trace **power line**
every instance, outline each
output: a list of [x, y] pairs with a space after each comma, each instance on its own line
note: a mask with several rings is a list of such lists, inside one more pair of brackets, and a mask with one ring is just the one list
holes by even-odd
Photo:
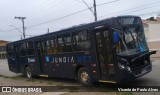
[[[50, 4], [50, 1], [53, 2], [52, 0], [47, 0], [46, 2], [43, 3], [44, 3], [38, 6], [37, 8], [32, 10], [31, 12], [29, 11], [29, 13], [27, 12], [29, 14], [26, 14], [26, 15], [31, 15], [34, 14], [41, 9], [49, 5], [48, 4]], [[28, 18], [28, 16], [27, 17]], [[24, 15], [25, 15], [25, 14]]]
[[[58, 20], [71, 16], [82, 12], [88, 10], [90, 8], [86, 8], [86, 9], [81, 10], [71, 14], [61, 17], [51, 20], [41, 23], [30, 26], [27, 27], [33, 27], [45, 24]], [[109, 1], [111, 2], [103, 3], [96, 6], [101, 6], [106, 4], [113, 3], [118, 1], [120, 0], [115, 0], [113, 1]], [[92, 8], [94, 7], [89, 7]]]
[[141, 14], [138, 15], [141, 16], [142, 16], [150, 14], [159, 13], [160, 13], [160, 11], [156, 11], [147, 13]]
[[94, 15], [94, 12], [88, 4], [83, 0], [82, 0], [84, 4], [89, 8], [87, 9], [91, 9], [90, 10]]
[[1, 38], [4, 37], [16, 37], [21, 35], [15, 35], [13, 36], [0, 36]]
[[[30, 18], [36, 15], [45, 11], [45, 12], [48, 11], [51, 8], [56, 5], [58, 2], [64, 1], [64, 0], [59, 0], [60, 1], [54, 2], [53, 0], [46, 8], [44, 7], [44, 8], [43, 7], [41, 8], [42, 10], [40, 10], [40, 11], [39, 10], [37, 12], [35, 12], [28, 17], [26, 18]], [[54, 2], [53, 4], [52, 2]], [[52, 3], [52, 4], [51, 3]], [[43, 8], [43, 9], [42, 8]], [[39, 11], [39, 12], [38, 12]]]
[[80, 3], [84, 3], [82, 1], [76, 0], [74, 0]]
[[28, 28], [29, 27], [33, 27], [41, 25], [52, 22], [58, 20], [71, 16], [82, 12], [88, 10], [88, 8], [86, 9], [82, 9], [84, 10], [78, 11], [76, 12], [62, 17], [58, 18], [48, 21], [38, 24], [26, 27]]
[[21, 29], [19, 28], [15, 29], [13, 29], [7, 30], [0, 30], [0, 32], [7, 32], [14, 31], [18, 29]]
[[48, 30], [46, 29], [41, 29], [28, 27], [27, 29], [34, 30]]
[[[150, 3], [139, 6], [127, 9], [117, 12], [116, 12], [106, 15], [98, 17], [101, 18], [107, 16], [113, 15], [116, 14], [121, 13], [132, 10], [137, 9], [138, 12], [139, 11], [141, 10], [137, 8], [139, 8], [151, 5], [159, 3], [160, 1], [152, 3]], [[149, 8], [150, 8], [152, 7], [148, 7], [145, 9]], [[156, 6], [151, 6], [154, 7]], [[142, 9], [144, 10], [145, 8]], [[136, 11], [132, 11], [135, 12], [136, 12]]]

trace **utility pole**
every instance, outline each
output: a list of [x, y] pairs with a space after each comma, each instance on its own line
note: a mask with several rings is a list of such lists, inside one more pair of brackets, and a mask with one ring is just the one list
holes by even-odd
[[[97, 17], [96, 4], [96, 0], [92, 0], [94, 1], [93, 7], [91, 7], [83, 0], [82, 0], [83, 2], [93, 14], [95, 18], [95, 21], [97, 21]], [[91, 9], [94, 8], [94, 11]]]
[[23, 37], [24, 39], [26, 35], [25, 34], [25, 28], [24, 23], [24, 19], [26, 19], [26, 17], [15, 17], [15, 19], [18, 19], [22, 21], [23, 29]]
[[47, 33], [49, 33], [49, 29], [48, 27]]
[[96, 0], [94, 0], [94, 5], [93, 3], [94, 9], [94, 11], [95, 21], [97, 21], [97, 15], [96, 4]]

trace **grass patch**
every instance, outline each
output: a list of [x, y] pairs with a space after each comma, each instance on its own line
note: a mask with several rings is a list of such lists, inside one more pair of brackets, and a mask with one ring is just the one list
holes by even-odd
[[9, 78], [12, 78], [10, 79], [17, 80], [22, 78], [18, 76], [14, 76]]
[[9, 76], [1, 75], [0, 73], [0, 77], [7, 78], [11, 78]]
[[74, 91], [78, 90], [76, 87], [72, 86], [68, 88], [70, 92], [74, 92]]
[[64, 86], [64, 84], [63, 83], [59, 83], [55, 86]]
[[53, 85], [53, 82], [47, 82], [47, 84], [52, 85]]
[[26, 81], [32, 82], [36, 82], [36, 80], [34, 79], [27, 79]]
[[43, 83], [43, 81], [39, 81], [39, 83]]

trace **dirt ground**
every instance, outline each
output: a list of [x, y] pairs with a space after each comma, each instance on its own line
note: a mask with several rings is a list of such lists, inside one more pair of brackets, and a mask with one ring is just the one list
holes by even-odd
[[[73, 83], [70, 81], [66, 82], [60, 81], [53, 80], [55, 81], [50, 80], [46, 80], [42, 78], [38, 79], [40, 78], [32, 79], [33, 80], [27, 79], [21, 76], [19, 77], [9, 77], [1, 75], [0, 78], [0, 86], [62, 86], [75, 85], [76, 87], [77, 83], [73, 82]], [[160, 93], [158, 92], [149, 92], [151, 93], [147, 92], [148, 93], [144, 92], [138, 92], [134, 93], [130, 92], [103, 92], [104, 91], [100, 92], [73, 92], [69, 89], [64, 88], [64, 89], [59, 89], [55, 91], [57, 92], [49, 92], [33, 93], [0, 93], [0, 95], [160, 95]], [[65, 91], [63, 90], [65, 89]]]

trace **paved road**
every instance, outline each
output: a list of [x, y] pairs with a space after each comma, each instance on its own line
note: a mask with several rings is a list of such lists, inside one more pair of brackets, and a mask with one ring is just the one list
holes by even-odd
[[9, 76], [13, 77], [11, 76], [15, 76], [20, 75], [15, 73], [14, 73], [10, 71], [9, 72], [8, 64], [6, 60], [0, 60], [0, 74], [2, 75]]
[[[146, 74], [146, 75], [135, 80], [131, 82], [127, 83], [127, 85], [134, 86], [160, 86], [160, 60], [154, 60], [156, 61], [152, 62], [152, 67], [153, 65], [152, 71], [148, 74]], [[7, 61], [5, 60], [0, 60], [0, 74], [8, 76], [17, 76], [20, 75], [9, 71]]]

